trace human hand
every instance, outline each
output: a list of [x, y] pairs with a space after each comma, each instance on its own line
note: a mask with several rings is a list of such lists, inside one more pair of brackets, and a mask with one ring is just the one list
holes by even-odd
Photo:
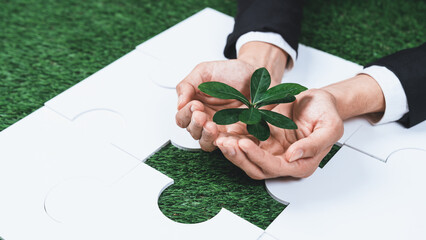
[[207, 62], [199, 64], [186, 78], [177, 85], [178, 103], [178, 112], [176, 115], [176, 121], [177, 125], [188, 130], [193, 138], [198, 140], [202, 149], [206, 151], [212, 151], [216, 148], [215, 141], [219, 133], [230, 132], [238, 132], [241, 124], [228, 125], [226, 126], [216, 125], [212, 120], [214, 114], [218, 111], [227, 108], [238, 108], [243, 104], [236, 100], [227, 100], [215, 98], [207, 95], [203, 93], [198, 89], [198, 85], [205, 82], [213, 81], [222, 82], [234, 87], [248, 97], [249, 93], [250, 79], [253, 72], [260, 67], [265, 67], [271, 69], [272, 86], [280, 83], [287, 58], [287, 55], [279, 48], [267, 43], [254, 42], [245, 44], [240, 50], [239, 58], [235, 60]]
[[263, 179], [283, 176], [304, 177], [310, 176], [316, 169], [323, 158], [330, 150], [333, 145], [343, 135], [343, 122], [338, 112], [334, 96], [325, 90], [318, 90], [314, 89], [305, 91], [298, 95], [296, 101], [292, 103], [279, 105], [272, 110], [290, 117], [298, 125], [298, 130], [290, 130], [278, 128], [270, 125], [271, 133], [270, 138], [263, 142], [260, 142], [246, 133], [243, 127], [236, 127], [237, 131], [221, 133], [217, 139], [216, 143], [226, 158], [245, 171], [251, 178], [258, 179]]
[[298, 130], [286, 130], [270, 126], [272, 136], [262, 143], [252, 139], [240, 128], [240, 132], [230, 133], [222, 133], [217, 139], [216, 144], [230, 161], [241, 168], [251, 177], [255, 179], [273, 178], [281, 176], [308, 177], [314, 172], [323, 158], [329, 151], [332, 146], [343, 135], [343, 120], [357, 116], [367, 114], [381, 115], [385, 109], [385, 102], [383, 93], [377, 82], [369, 75], [361, 74], [354, 77], [325, 87], [321, 89], [314, 89], [303, 92], [296, 97], [296, 101], [290, 104], [277, 105], [273, 110], [290, 117], [298, 126]]
[[215, 149], [214, 141], [217, 137], [219, 132], [232, 131], [233, 126], [224, 126], [216, 125], [212, 120], [214, 114], [221, 109], [230, 108], [237, 108], [243, 105], [240, 101], [229, 99], [218, 99], [205, 94], [198, 89], [199, 84], [212, 81], [222, 82], [234, 87], [245, 95], [249, 97], [249, 88], [250, 78], [255, 69], [252, 65], [240, 60], [229, 60], [225, 61], [206, 62], [199, 64], [186, 78], [177, 85], [178, 101], [178, 112], [176, 115], [176, 122], [179, 126], [188, 130], [194, 139], [200, 140], [200, 145], [204, 151], [211, 151]]

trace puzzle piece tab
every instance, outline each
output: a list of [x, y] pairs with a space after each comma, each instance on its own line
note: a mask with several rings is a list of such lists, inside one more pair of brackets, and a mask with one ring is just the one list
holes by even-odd
[[369, 124], [362, 127], [347, 141], [347, 145], [364, 153], [372, 156], [385, 162], [391, 154], [396, 151], [409, 148], [414, 149], [426, 150], [426, 121], [423, 122], [410, 128], [405, 128], [397, 122], [374, 126]]
[[346, 146], [343, 146], [330, 162], [323, 169], [319, 169], [310, 177], [306, 179], [297, 179], [285, 178], [270, 180], [266, 182], [267, 189], [273, 196], [281, 201], [289, 203], [289, 205], [265, 231], [281, 239], [415, 239], [426, 239], [426, 207], [424, 203], [426, 199], [426, 192], [422, 190], [426, 178], [424, 174], [426, 167], [426, 151], [409, 149], [399, 151], [392, 154], [386, 163], [380, 161]]

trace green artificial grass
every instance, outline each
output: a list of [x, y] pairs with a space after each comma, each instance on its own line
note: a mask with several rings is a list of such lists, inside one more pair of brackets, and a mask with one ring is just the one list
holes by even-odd
[[[0, 0], [0, 131], [42, 106], [48, 100], [77, 83], [131, 50], [137, 45], [206, 7], [211, 7], [230, 15], [234, 15], [236, 11], [236, 1], [226, 0], [178, 0], [174, 1], [120, 0], [102, 0], [88, 1], [66, 0], [62, 1], [46, 0]], [[426, 39], [426, 1], [385, 0], [369, 1], [350, 0], [346, 1], [333, 0], [315, 1], [306, 1], [302, 28], [301, 43], [317, 48], [360, 64], [365, 64], [380, 57], [402, 49], [419, 45]], [[270, 198], [266, 193], [262, 182], [251, 180], [242, 172], [225, 160], [220, 153], [199, 153], [187, 152], [168, 146], [149, 159], [148, 163], [175, 179], [176, 183], [161, 194], [159, 206], [168, 217], [180, 222], [199, 222], [214, 216], [222, 206], [259, 226], [265, 228], [284, 207]], [[212, 201], [205, 201], [214, 197], [219, 197]]]
[[197, 223], [206, 221], [214, 216], [219, 212], [221, 208], [225, 208], [262, 228], [266, 228], [286, 206], [271, 198], [264, 188], [264, 181], [258, 181], [250, 179], [244, 172], [229, 162], [218, 150], [212, 153], [200, 152], [195, 152], [189, 153], [173, 146], [169, 145], [153, 156], [146, 163], [168, 176], [174, 179], [175, 183], [164, 191], [159, 199], [159, 207], [166, 216], [175, 221], [186, 223]]
[[[254, 224], [264, 229], [284, 210], [285, 206], [272, 198], [266, 191], [264, 181], [253, 180], [246, 175], [242, 170], [235, 166], [230, 162], [217, 150], [211, 153], [203, 152], [188, 152], [177, 148], [169, 144], [158, 153], [149, 158], [146, 163], [174, 180], [174, 184], [166, 189], [161, 195], [159, 199], [159, 206], [161, 210], [166, 216], [175, 221], [185, 223], [197, 223], [206, 221], [214, 216], [219, 212], [221, 208], [225, 208]], [[330, 152], [321, 163], [320, 168], [324, 167], [340, 147], [335, 145]]]

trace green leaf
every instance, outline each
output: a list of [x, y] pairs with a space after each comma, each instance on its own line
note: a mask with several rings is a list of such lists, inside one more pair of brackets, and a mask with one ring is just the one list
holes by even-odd
[[219, 98], [222, 99], [235, 99], [240, 101], [245, 104], [245, 105], [250, 106], [250, 102], [248, 101], [244, 95], [234, 88], [226, 84], [219, 82], [205, 82], [207, 83], [203, 83], [198, 86], [199, 90], [213, 97]]
[[268, 124], [263, 120], [262, 120], [256, 124], [251, 125], [247, 125], [247, 130], [250, 134], [254, 136], [258, 139], [262, 141], [264, 141], [268, 139], [270, 135], [270, 130]]
[[276, 112], [271, 111], [267, 110], [260, 110], [261, 116], [262, 114], [262, 119], [277, 127], [285, 129], [297, 129], [297, 125], [289, 118], [283, 115]]
[[240, 121], [247, 124], [255, 124], [259, 122], [262, 118], [260, 113], [258, 109], [251, 107], [249, 109], [245, 109], [240, 113], [239, 118]]
[[268, 101], [263, 101], [255, 105], [257, 108], [261, 108], [260, 107], [272, 104], [287, 103], [289, 103], [295, 101], [296, 99], [294, 95], [286, 95], [285, 97], [277, 99], [272, 99]]
[[219, 111], [215, 113], [213, 117], [213, 121], [217, 124], [222, 125], [226, 125], [235, 123], [239, 121], [239, 116], [243, 110], [247, 110], [246, 109], [236, 108], [233, 108], [229, 109], [224, 109]]
[[254, 102], [254, 104], [259, 104], [263, 102], [272, 102], [286, 97], [289, 95], [296, 95], [303, 91], [307, 90], [307, 88], [298, 84], [294, 83], [283, 83], [278, 85], [277, 85], [267, 90], [258, 101]]
[[266, 68], [259, 68], [252, 74], [250, 87], [250, 91], [252, 103], [258, 101], [261, 97], [267, 90], [271, 83], [271, 78], [269, 73]]

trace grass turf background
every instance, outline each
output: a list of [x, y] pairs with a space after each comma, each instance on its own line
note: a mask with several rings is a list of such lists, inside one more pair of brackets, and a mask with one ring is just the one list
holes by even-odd
[[[137, 45], [206, 7], [211, 7], [230, 15], [234, 15], [236, 11], [236, 2], [227, 0], [178, 0], [174, 1], [114, 0], [81, 1], [73, 0], [60, 1], [46, 0], [0, 0], [0, 131], [42, 106], [45, 102], [131, 50]], [[381, 0], [377, 1], [337, 0], [311, 1], [305, 3], [301, 42], [308, 45], [364, 65], [373, 60], [401, 49], [416, 46], [426, 39], [426, 1]], [[156, 165], [159, 170], [168, 173], [174, 172], [175, 164], [160, 165], [164, 160], [209, 161], [205, 170], [223, 172], [222, 177], [210, 177], [193, 176], [202, 180], [209, 186], [209, 182], [214, 181], [221, 184], [214, 186], [227, 185], [233, 183], [251, 187], [243, 188], [241, 194], [261, 196], [255, 200], [268, 205], [256, 205], [254, 199], [248, 209], [234, 207], [233, 212], [244, 212], [245, 218], [262, 227], [266, 227], [276, 213], [272, 213], [262, 219], [250, 219], [250, 216], [255, 216], [271, 209], [278, 211], [283, 207], [270, 202], [259, 182], [250, 180], [240, 171], [224, 160], [220, 153], [190, 153], [168, 146], [150, 159], [150, 164]], [[205, 216], [199, 219], [200, 213], [195, 210], [183, 211], [180, 206], [173, 210], [170, 198], [170, 203], [164, 202], [162, 208], [165, 214], [181, 222], [189, 222], [200, 221], [213, 214], [222, 203], [215, 204], [209, 209], [205, 210]], [[193, 179], [182, 178], [184, 185], [188, 185]], [[188, 192], [193, 196], [200, 190], [196, 188]], [[241, 200], [241, 196], [234, 196], [234, 201]], [[184, 200], [185, 189], [180, 196]], [[210, 188], [206, 193], [215, 193]], [[253, 186], [258, 186], [255, 191]], [[200, 168], [194, 165], [194, 169]]]

